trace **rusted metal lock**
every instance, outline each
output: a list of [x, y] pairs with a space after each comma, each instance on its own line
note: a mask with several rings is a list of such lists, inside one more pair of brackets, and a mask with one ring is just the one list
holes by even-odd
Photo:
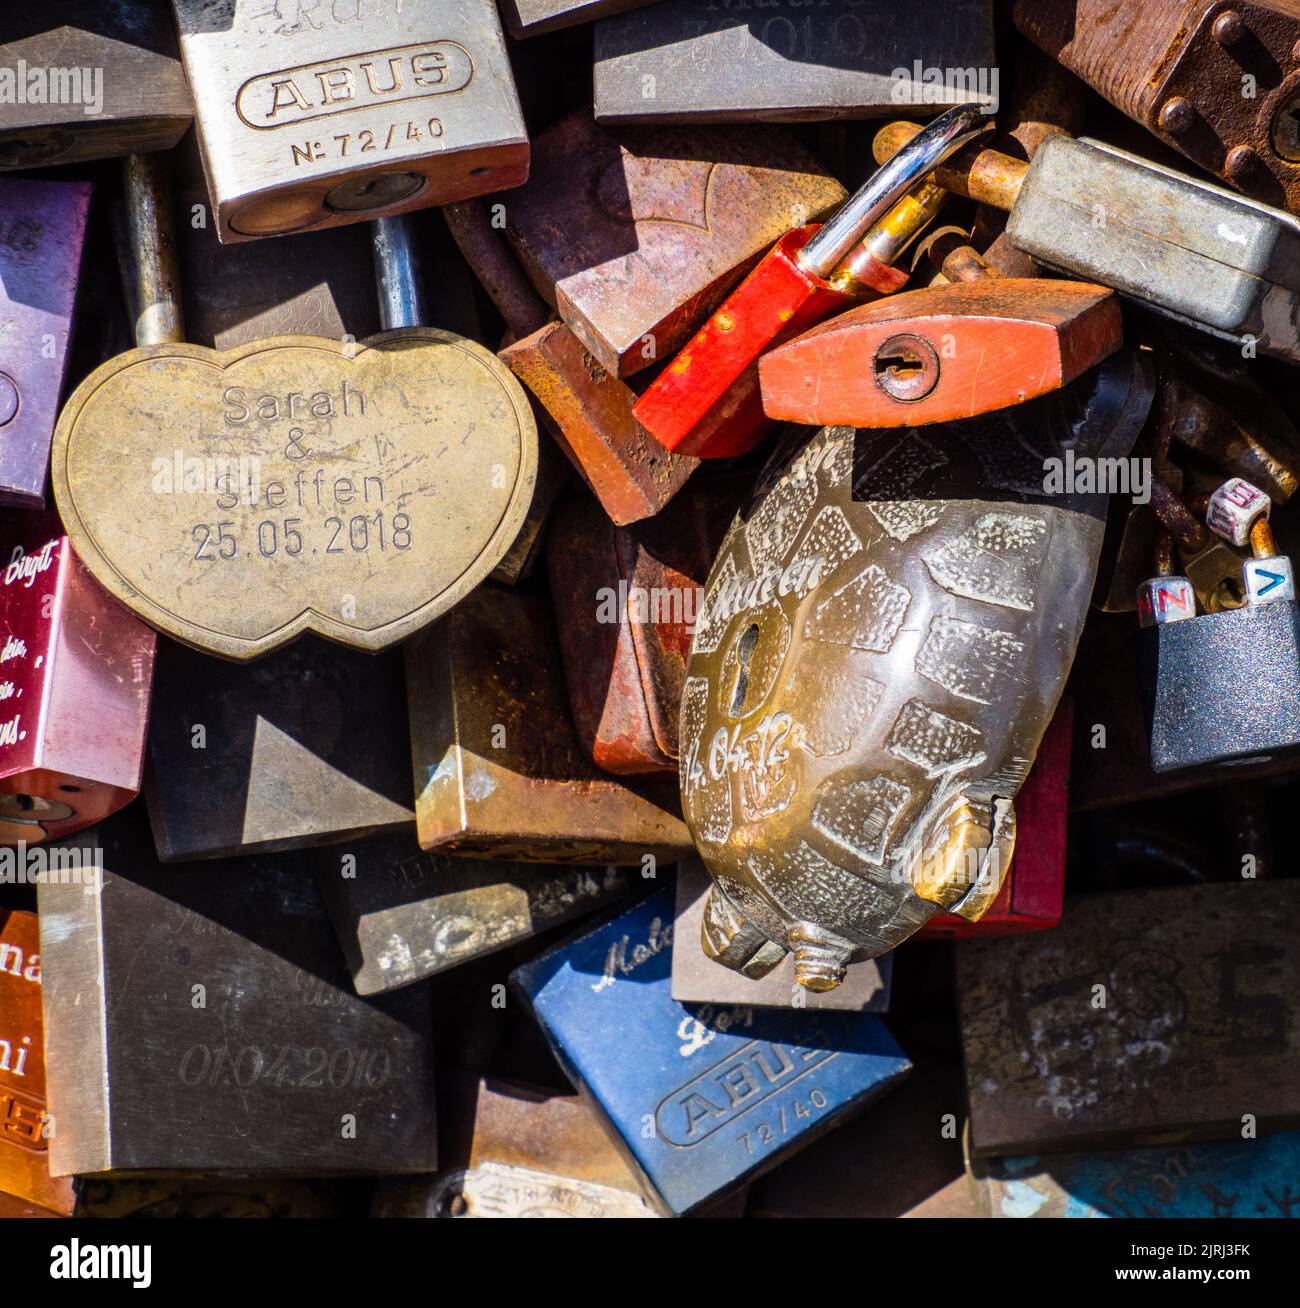
[[74, 852], [100, 861], [102, 872], [82, 866], [83, 878], [41, 884], [39, 894], [50, 1108], [57, 1127], [51, 1134], [51, 1172], [58, 1176], [132, 1171], [276, 1174], [423, 1173], [436, 1167], [428, 994], [421, 989], [375, 1001], [354, 995], [308, 870], [290, 853], [184, 869], [159, 866], [139, 816], [127, 811], [94, 831], [94, 845]]
[[578, 1096], [549, 1094], [531, 1087], [481, 1079], [470, 1092], [452, 1138], [459, 1142], [454, 1155], [443, 1159], [446, 1170], [435, 1177], [383, 1182], [377, 1189], [371, 1216], [385, 1218], [557, 1218], [658, 1217], [656, 1211], [646, 1203], [633, 1171], [606, 1136], [595, 1113]]
[[1200, 166], [1254, 197], [1282, 207], [1295, 208], [1300, 201], [1300, 75], [1294, 52], [1300, 39], [1300, 9], [1291, 1], [1153, 0], [1134, 12], [1122, 12], [1104, 0], [1077, 0], [1066, 7], [1049, 0], [1017, 0], [1013, 15], [1020, 30], [1125, 113]]
[[651, 0], [500, 0], [499, 6], [505, 23], [512, 36], [522, 39], [589, 22], [601, 17], [632, 9], [651, 2]]
[[141, 781], [157, 635], [98, 586], [78, 559], [54, 514], [7, 513], [0, 528], [0, 744], [0, 844], [31, 844], [69, 834], [104, 819], [136, 796]]
[[[947, 189], [1010, 212], [1005, 234], [1010, 245], [1048, 267], [1108, 286], [1162, 314], [1245, 347], [1300, 363], [1300, 222], [1290, 214], [1101, 143], [1058, 134], [1041, 143], [1029, 164], [997, 151], [969, 148], [935, 171], [936, 180]], [[887, 160], [920, 129], [912, 123], [892, 123], [880, 131], [873, 146], [877, 160]]]
[[731, 517], [752, 486], [752, 477], [734, 475], [693, 481], [660, 515], [631, 527], [616, 528], [590, 496], [576, 493], [558, 513], [547, 542], [552, 601], [572, 716], [584, 751], [604, 771], [627, 775], [676, 770], [681, 687], [703, 584]]
[[680, 776], [686, 820], [716, 884], [706, 910], [705, 945], [714, 958], [761, 977], [792, 951], [797, 981], [813, 990], [837, 986], [851, 960], [885, 953], [943, 909], [977, 920], [997, 897], [1014, 843], [1013, 803], [1064, 683], [1084, 617], [1106, 516], [1104, 496], [1045, 493], [1045, 467], [1067, 449], [1111, 458], [1129, 450], [1151, 404], [1151, 370], [1136, 353], [1117, 354], [1073, 387], [982, 418], [898, 432], [826, 428], [810, 439], [795, 429], [769, 463], [761, 491], [733, 524], [712, 571], [696, 627], [682, 700]]
[[368, 655], [310, 637], [247, 665], [219, 662], [166, 640], [160, 649], [149, 731], [145, 796], [159, 858], [168, 863], [319, 845], [391, 830], [412, 830], [415, 818], [410, 783], [407, 716], [399, 651]]
[[973, 108], [956, 108], [939, 117], [884, 166], [824, 225], [806, 224], [786, 233], [645, 392], [632, 412], [666, 450], [704, 457], [726, 457], [750, 450], [770, 427], [759, 398], [757, 360], [770, 347], [791, 338], [859, 298], [893, 294], [906, 283], [907, 274], [890, 266], [946, 200], [943, 189], [924, 179], [929, 171], [968, 142], [992, 129], [992, 121]]
[[219, 235], [224, 242], [268, 236], [378, 217], [520, 185], [528, 175], [529, 145], [495, 6], [490, 0], [465, 0], [450, 9], [436, 0], [380, 0], [365, 6], [211, 4], [206, 0], [172, 0], [186, 72], [194, 92], [196, 119]]
[[672, 785], [665, 778], [621, 779], [597, 773], [583, 754], [566, 701], [559, 653], [548, 605], [542, 599], [486, 585], [471, 594], [438, 625], [405, 646], [418, 836], [421, 847], [502, 859], [590, 864], [644, 864], [647, 857], [669, 862], [692, 847]]
[[[899, 104], [921, 104], [943, 108], [966, 103], [998, 104], [991, 0], [942, 0], [916, 9], [883, 0], [823, 0], [813, 8], [797, 0], [768, 0], [759, 7], [701, 3], [697, 0], [663, 0], [656, 5], [597, 23], [595, 41], [595, 118], [603, 122], [651, 123], [765, 121], [801, 122], [823, 119], [880, 117], [895, 113]], [[954, 70], [936, 79], [931, 70]]]
[[78, 182], [52, 182], [0, 178], [0, 505], [43, 508], [51, 442], [65, 376], [90, 196], [90, 185]]
[[485, 577], [509, 549], [527, 517], [536, 476], [536, 428], [525, 394], [508, 370], [478, 344], [445, 331], [411, 325], [423, 316], [406, 219], [382, 219], [373, 228], [384, 332], [361, 341], [286, 335], [220, 352], [178, 343], [182, 336], [165, 212], [169, 197], [150, 156], [127, 162], [128, 200], [133, 236], [127, 247], [137, 298], [137, 349], [102, 365], [71, 395], [57, 426], [54, 461], [55, 495], [75, 548], [100, 583], [161, 631], [205, 651], [241, 661], [264, 654], [311, 630], [360, 649], [384, 649], [431, 621]]
[[867, 1013], [781, 1011], [740, 1005], [686, 1007], [671, 996], [673, 889], [668, 886], [610, 921], [513, 972], [511, 984], [527, 1000], [567, 1074], [600, 1115], [613, 1140], [642, 1178], [651, 1201], [662, 1212], [679, 1216], [694, 1211], [771, 1166], [900, 1083], [911, 1066], [878, 1016]]
[[371, 994], [403, 987], [475, 958], [524, 941], [542, 931], [613, 902], [626, 891], [629, 882], [614, 868], [556, 867], [485, 861], [421, 849], [411, 833], [319, 852], [313, 859], [318, 884], [359, 994]]
[[38, 924], [36, 914], [0, 908], [0, 1216], [19, 1216], [27, 1206], [68, 1215], [76, 1203], [71, 1180], [52, 1178], [49, 1167], [50, 1128], [46, 1110], [46, 1083], [41, 986], [41, 960]]
[[1300, 977], [1289, 924], [1300, 907], [1300, 882], [1242, 882], [1088, 895], [1068, 900], [1061, 926], [1053, 932], [1002, 940], [962, 942], [956, 949], [956, 983], [970, 1103], [971, 1151], [975, 1156], [1021, 1154], [1220, 1138], [1240, 1141], [1247, 1114], [1260, 1133], [1300, 1124], [1300, 1037], [1293, 998]]
[[153, 0], [115, 0], [108, 4], [88, 4], [83, 0], [48, 0], [32, 11], [9, 5], [0, 20], [0, 98], [4, 108], [0, 137], [0, 170], [82, 162], [99, 158], [171, 149], [193, 120], [193, 105], [179, 55], [174, 28], [164, 8]]
[[567, 116], [537, 137], [532, 178], [527, 185], [503, 199], [507, 234], [533, 284], [606, 371], [621, 379], [669, 357], [761, 253], [791, 227], [822, 218], [845, 199], [845, 192], [784, 129], [774, 126], [690, 128], [650, 132], [633, 128], [616, 133], [597, 126], [585, 111]]
[[897, 427], [954, 421], [1016, 404], [1069, 383], [1121, 347], [1123, 335], [1119, 299], [1105, 286], [1059, 280], [992, 277], [903, 293], [840, 314], [760, 359], [758, 370], [764, 411], [771, 418], [808, 424]]

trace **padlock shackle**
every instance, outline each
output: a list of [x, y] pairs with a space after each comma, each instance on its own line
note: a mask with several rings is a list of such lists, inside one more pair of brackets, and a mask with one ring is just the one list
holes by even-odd
[[946, 111], [923, 128], [892, 157], [823, 225], [797, 256], [800, 267], [808, 274], [824, 279], [841, 263], [866, 232], [925, 177], [964, 145], [993, 129], [995, 121], [977, 105], [962, 105]]
[[179, 282], [170, 178], [165, 152], [125, 156], [122, 166], [124, 205], [116, 216], [119, 269], [137, 347], [184, 342], [184, 327]]
[[411, 216], [405, 214], [374, 220], [371, 225], [375, 278], [381, 327], [384, 331], [425, 325], [429, 320], [419, 253], [414, 238]]

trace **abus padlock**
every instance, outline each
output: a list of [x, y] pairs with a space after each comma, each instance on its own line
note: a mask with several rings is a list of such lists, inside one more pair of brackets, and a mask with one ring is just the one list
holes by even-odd
[[805, 224], [785, 234], [648, 388], [632, 412], [667, 450], [707, 457], [731, 456], [751, 448], [768, 427], [759, 398], [756, 363], [760, 355], [860, 298], [894, 294], [905, 284], [907, 274], [891, 266], [947, 199], [942, 189], [925, 178], [930, 170], [974, 138], [992, 129], [992, 121], [973, 108], [956, 108], [940, 116], [867, 181], [825, 225]]
[[181, 65], [175, 31], [164, 8], [154, 0], [115, 0], [106, 4], [88, 4], [83, 0], [44, 0], [38, 9], [24, 12], [21, 6], [8, 6], [0, 21], [0, 103], [3, 107], [3, 124], [0, 128], [0, 170], [82, 162], [99, 158], [171, 149], [194, 118], [190, 91]]
[[594, 114], [600, 122], [651, 123], [774, 121], [793, 122], [886, 116], [905, 103], [941, 108], [970, 103], [997, 106], [998, 88], [994, 57], [992, 4], [987, 0], [943, 0], [915, 9], [885, 0], [823, 0], [813, 8], [794, 0], [768, 0], [760, 6], [661, 0], [657, 4], [598, 22], [595, 31]]
[[58, 1125], [51, 1137], [51, 1172], [58, 1176], [133, 1171], [301, 1175], [426, 1172], [435, 1168], [430, 1005], [426, 989], [371, 1000], [355, 996], [308, 869], [289, 853], [182, 869], [157, 864], [140, 813], [128, 811], [95, 829], [82, 856], [98, 864], [94, 884], [52, 879], [39, 886], [49, 1105]]
[[[1028, 164], [994, 150], [966, 151], [935, 171], [938, 183], [963, 195], [1011, 212], [1005, 232], [1011, 245], [1047, 267], [1110, 287], [1160, 313], [1246, 347], [1294, 362], [1300, 361], [1296, 322], [1300, 309], [1300, 221], [1287, 213], [1094, 140], [1072, 138], [1061, 134], [1044, 141]], [[878, 133], [874, 147], [877, 160], [887, 159], [919, 129], [912, 123], [895, 123]]]
[[9, 513], [0, 526], [0, 629], [4, 632], [0, 658], [0, 844], [32, 844], [70, 834], [104, 818], [132, 800], [140, 789], [157, 636], [99, 586], [78, 559], [54, 514]]
[[222, 240], [248, 239], [397, 214], [412, 209], [520, 185], [528, 175], [529, 145], [496, 10], [491, 0], [464, 0], [451, 8], [434, 0], [380, 0], [370, 5], [222, 5], [220, 21], [207, 0], [172, 0], [185, 67], [194, 93], [197, 123], [212, 202]]
[[911, 430], [824, 429], [809, 439], [796, 429], [770, 461], [759, 494], [733, 524], [710, 576], [688, 663], [680, 728], [682, 810], [713, 878], [705, 947], [727, 965], [761, 974], [793, 952], [796, 980], [813, 990], [834, 987], [852, 960], [886, 952], [944, 908], [977, 920], [997, 897], [1015, 839], [1013, 803], [1060, 693], [1084, 619], [1107, 506], [1103, 495], [1044, 493], [1044, 467], [1067, 447], [1095, 458], [1129, 450], [1151, 405], [1150, 367], [1134, 352], [1121, 352], [1069, 388], [985, 417]]
[[616, 133], [593, 123], [587, 110], [564, 117], [537, 138], [530, 182], [503, 199], [507, 234], [532, 282], [606, 371], [621, 379], [665, 359], [682, 343], [758, 256], [791, 226], [792, 216], [817, 222], [846, 198], [844, 188], [826, 173], [787, 130], [778, 126], [680, 128], [668, 132], [629, 128]]
[[169, 198], [152, 156], [128, 160], [129, 244], [139, 347], [99, 367], [70, 397], [57, 426], [53, 477], [58, 504], [75, 548], [100, 583], [159, 630], [209, 653], [243, 661], [264, 654], [311, 630], [363, 650], [384, 649], [433, 619], [485, 578], [512, 546], [528, 514], [536, 478], [536, 427], [523, 389], [491, 353], [464, 337], [414, 324], [424, 316], [407, 219], [382, 219], [372, 227], [384, 331], [361, 342], [304, 336], [277, 337], [220, 352], [182, 344], [166, 211]]
[[90, 196], [90, 185], [78, 182], [55, 182], [0, 178], [0, 505], [43, 508], [52, 437], [64, 383]]
[[527, 1000], [567, 1074], [603, 1119], [607, 1131], [646, 1184], [649, 1199], [663, 1212], [687, 1214], [780, 1160], [902, 1081], [911, 1066], [878, 1016], [867, 1013], [763, 1009], [742, 1005], [684, 1006], [671, 998], [673, 891], [669, 886], [580, 938], [558, 948], [512, 973], [511, 984]]
[[47, 1114], [45, 1061], [41, 997], [41, 960], [38, 924], [36, 914], [0, 908], [0, 1217], [23, 1215], [27, 1206], [68, 1215], [76, 1203], [72, 1181], [51, 1177], [49, 1166], [50, 1121]]
[[359, 994], [374, 994], [408, 985], [475, 958], [522, 942], [541, 932], [613, 902], [626, 891], [630, 882], [615, 868], [554, 866], [485, 861], [420, 848], [411, 832], [321, 850], [311, 857], [319, 888]]
[[984, 1157], [1221, 1138], [1240, 1141], [1246, 1114], [1261, 1134], [1300, 1124], [1300, 1030], [1292, 997], [1300, 978], [1291, 932], [1292, 915], [1300, 909], [1300, 883], [1248, 881], [1078, 896], [1067, 900], [1061, 926], [1051, 932], [999, 940], [962, 942], [956, 946], [956, 986], [969, 1093], [971, 1154]]
[[1049, 0], [1018, 0], [1013, 13], [1019, 29], [1123, 112], [1203, 168], [1260, 200], [1291, 209], [1300, 201], [1300, 131], [1295, 114], [1300, 107], [1300, 78], [1295, 67], [1295, 49], [1300, 39], [1300, 12], [1291, 0], [1232, 0], [1159, 0], [1141, 5], [1140, 12], [1122, 12], [1104, 0], [1076, 0], [1066, 7]]

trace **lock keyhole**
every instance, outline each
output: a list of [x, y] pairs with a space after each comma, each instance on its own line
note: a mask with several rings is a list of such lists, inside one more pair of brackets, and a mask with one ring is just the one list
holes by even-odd
[[741, 636], [737, 646], [737, 670], [730, 715], [734, 717], [741, 715], [748, 690], [750, 664], [759, 638], [759, 628], [757, 624], [751, 624]]
[[1278, 107], [1274, 114], [1270, 130], [1270, 138], [1273, 149], [1279, 157], [1290, 162], [1300, 162], [1300, 91], [1291, 96]]
[[889, 338], [877, 349], [872, 362], [872, 377], [877, 388], [894, 399], [904, 402], [914, 402], [930, 394], [938, 383], [940, 375], [940, 360], [932, 345], [922, 337], [909, 333], [903, 333]]

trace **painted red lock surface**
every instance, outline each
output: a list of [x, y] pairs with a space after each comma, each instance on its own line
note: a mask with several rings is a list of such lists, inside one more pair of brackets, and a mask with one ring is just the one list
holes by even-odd
[[1044, 735], [1032, 767], [1015, 800], [1017, 837], [1011, 864], [998, 897], [979, 922], [970, 922], [954, 914], [937, 914], [912, 937], [922, 940], [1006, 935], [1048, 929], [1059, 924], [1063, 904], [1073, 710], [1073, 701], [1063, 698]]
[[802, 332], [860, 298], [890, 294], [905, 285], [907, 275], [888, 266], [936, 213], [943, 200], [938, 187], [924, 180], [930, 170], [972, 139], [991, 129], [992, 121], [970, 105], [943, 113], [907, 144], [922, 143], [912, 154], [897, 153], [824, 225], [808, 224], [784, 235], [640, 398], [632, 410], [636, 419], [669, 452], [704, 458], [729, 457], [752, 449], [771, 425], [763, 413], [758, 391], [757, 360], [766, 350]]
[[31, 844], [68, 835], [108, 816], [135, 796], [140, 787], [156, 634], [99, 587], [76, 557], [55, 515], [12, 513], [0, 525], [0, 844]]

